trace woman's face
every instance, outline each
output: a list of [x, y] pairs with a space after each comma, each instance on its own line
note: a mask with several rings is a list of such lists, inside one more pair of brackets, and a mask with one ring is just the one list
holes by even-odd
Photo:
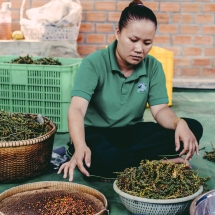
[[155, 24], [151, 21], [149, 20], [144, 19], [140, 20], [131, 20], [126, 27], [122, 28], [121, 33], [117, 27], [115, 32], [117, 41], [118, 41], [116, 50], [116, 54], [117, 62], [122, 66], [127, 66], [136, 65], [144, 59], [149, 52], [151, 50], [156, 30]]

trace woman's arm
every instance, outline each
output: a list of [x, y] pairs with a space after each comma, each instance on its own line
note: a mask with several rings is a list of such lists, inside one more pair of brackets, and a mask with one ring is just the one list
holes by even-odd
[[84, 118], [89, 103], [86, 99], [79, 97], [73, 96], [71, 102], [68, 112], [68, 123], [70, 136], [74, 145], [75, 150], [74, 154], [69, 162], [64, 163], [60, 168], [58, 172], [59, 175], [64, 169], [64, 177], [65, 179], [69, 173], [69, 181], [72, 181], [75, 167], [77, 166], [82, 173], [88, 176], [89, 174], [87, 170], [85, 168], [83, 162], [89, 167], [90, 166], [91, 158], [91, 152], [89, 148], [87, 146], [85, 141], [84, 124]]
[[178, 118], [172, 110], [165, 104], [161, 104], [161, 105], [150, 106], [150, 108], [152, 115], [157, 122], [163, 127], [169, 129], [175, 129], [174, 125], [174, 121]]
[[198, 156], [199, 154], [199, 150], [197, 140], [185, 121], [185, 120], [178, 118], [174, 112], [165, 104], [160, 104], [162, 105], [158, 105], [152, 106], [150, 108], [151, 112], [155, 120], [163, 127], [169, 129], [175, 129], [175, 139], [176, 151], [178, 151], [180, 147], [180, 141], [182, 141], [184, 145], [184, 148], [179, 155], [180, 156], [186, 154], [185, 160], [190, 160], [195, 152]]

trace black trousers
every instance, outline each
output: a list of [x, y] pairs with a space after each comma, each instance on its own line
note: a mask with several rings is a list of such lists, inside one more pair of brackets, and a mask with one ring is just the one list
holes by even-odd
[[[87, 168], [90, 174], [99, 176], [107, 178], [115, 178], [116, 176], [115, 172], [123, 171], [125, 168], [130, 167], [139, 166], [140, 161], [144, 159], [155, 160], [159, 160], [165, 158], [161, 155], [175, 155], [175, 157], [183, 150], [183, 144], [181, 141], [181, 146], [179, 151], [175, 152], [175, 130], [166, 129], [156, 123], [152, 122], [142, 122], [134, 125], [117, 128], [85, 127], [85, 139], [88, 146], [91, 150], [92, 154], [91, 159], [91, 167]], [[196, 120], [187, 118], [183, 118], [187, 123], [189, 127], [195, 136], [198, 142], [202, 136], [203, 132], [202, 125]], [[69, 150], [70, 154], [74, 154], [74, 147], [70, 144]], [[174, 158], [173, 156], [166, 158]]]

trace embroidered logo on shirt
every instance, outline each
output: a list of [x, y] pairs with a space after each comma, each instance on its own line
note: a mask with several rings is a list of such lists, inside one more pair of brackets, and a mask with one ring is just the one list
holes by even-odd
[[146, 84], [145, 84], [141, 82], [139, 83], [138, 84], [137, 89], [138, 87], [137, 91], [138, 93], [142, 93], [146, 91], [147, 89], [147, 88]]

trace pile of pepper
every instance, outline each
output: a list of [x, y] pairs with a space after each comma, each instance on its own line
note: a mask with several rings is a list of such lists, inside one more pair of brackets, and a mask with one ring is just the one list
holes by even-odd
[[19, 210], [20, 214], [21, 214], [28, 211], [29, 210], [39, 215], [64, 215], [62, 214], [69, 215], [93, 215], [97, 213], [97, 212], [92, 206], [92, 205], [83, 198], [79, 198], [75, 196], [67, 195], [61, 195], [59, 196], [53, 197], [41, 199], [41, 200], [35, 203], [31, 203], [23, 204], [22, 206], [17, 208], [16, 211], [17, 213]]
[[142, 160], [139, 167], [127, 168], [122, 172], [117, 172], [117, 182], [116, 184], [120, 190], [124, 192], [134, 196], [152, 199], [173, 199], [185, 197], [193, 194], [199, 190], [200, 186], [205, 184], [205, 182], [211, 177], [199, 177], [196, 171], [188, 169], [185, 164], [177, 164], [167, 161], [156, 161]]
[[95, 197], [89, 194], [85, 193], [64, 191], [50, 190], [41, 190], [37, 192], [30, 191], [28, 196], [28, 192], [21, 194], [22, 195], [17, 194], [11, 197], [4, 199], [2, 205], [0, 202], [0, 211], [8, 215], [12, 215], [17, 214], [22, 215], [36, 215], [34, 214], [41, 215], [93, 215], [99, 212], [104, 209], [103, 203]]
[[62, 65], [57, 58], [56, 60], [51, 57], [46, 57], [40, 58], [36, 60], [32, 60], [34, 59], [28, 55], [26, 56], [19, 56], [19, 57], [14, 59], [7, 63], [18, 64], [29, 64], [46, 65]]
[[213, 162], [215, 162], [215, 148], [212, 143], [211, 143], [213, 150], [214, 151], [209, 152], [205, 151], [205, 153], [203, 157], [203, 158]]
[[0, 141], [14, 141], [25, 140], [29, 139], [36, 138], [45, 134], [49, 131], [48, 125], [49, 123], [50, 122], [46, 121], [42, 124], [37, 121], [37, 115], [33, 115], [20, 113], [10, 113], [3, 110], [1, 111], [0, 112]]

